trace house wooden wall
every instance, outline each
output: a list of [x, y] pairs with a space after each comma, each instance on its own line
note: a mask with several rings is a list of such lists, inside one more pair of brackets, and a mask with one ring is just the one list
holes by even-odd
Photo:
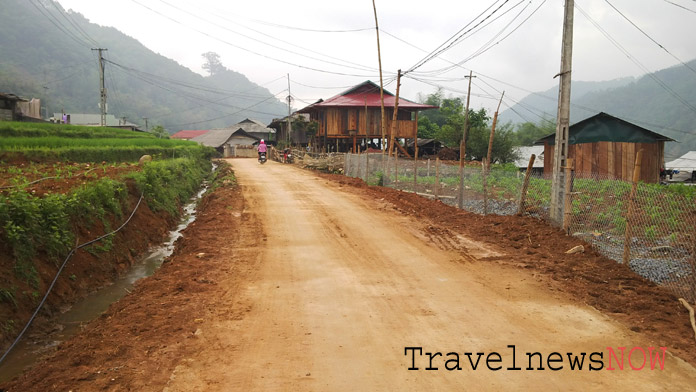
[[[357, 130], [357, 136], [365, 136], [377, 138], [381, 136], [381, 108], [368, 108], [367, 112], [362, 108], [328, 108], [321, 112], [312, 114], [312, 120], [317, 120], [319, 123], [319, 130], [317, 136], [322, 136], [326, 135], [329, 138], [338, 138], [349, 137], [349, 130]], [[411, 112], [403, 111], [400, 110], [397, 118], [397, 127], [395, 137], [400, 138], [413, 138], [417, 129], [417, 122], [411, 118]], [[388, 134], [393, 121], [393, 108], [385, 108], [386, 132]]]
[[[642, 148], [643, 154], [640, 177], [641, 181], [649, 183], [659, 183], [659, 173], [664, 160], [664, 141], [652, 143], [599, 142], [569, 145], [568, 158], [573, 158], [576, 176], [598, 175], [607, 178], [614, 178], [632, 182], [633, 170], [637, 153]], [[544, 149], [544, 174], [551, 175], [553, 171], [554, 144], [546, 143]]]

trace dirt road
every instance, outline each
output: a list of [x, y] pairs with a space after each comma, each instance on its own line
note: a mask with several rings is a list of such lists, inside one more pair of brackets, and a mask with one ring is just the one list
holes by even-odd
[[[378, 187], [367, 187], [360, 181], [316, 174], [273, 162], [260, 166], [253, 160], [230, 160], [241, 186], [235, 186], [227, 168], [221, 169], [215, 191], [203, 198], [197, 220], [186, 229], [173, 256], [151, 277], [141, 280], [133, 290], [75, 336], [58, 344], [50, 355], [15, 380], [0, 384], [0, 391], [228, 391], [455, 390], [522, 390], [545, 388], [553, 390], [593, 390], [606, 387], [624, 390], [690, 390], [696, 383], [693, 334], [685, 311], [675, 298], [616, 263], [591, 252], [569, 255], [563, 253], [579, 241], [535, 220], [521, 217], [478, 217], [417, 196]], [[668, 350], [664, 364], [655, 370], [641, 352], [664, 345]], [[621, 359], [620, 347], [626, 347], [622, 371], [606, 347], [613, 347]], [[583, 361], [582, 370], [571, 370], [569, 356]], [[691, 362], [687, 363], [670, 353], [677, 353]]]
[[[236, 285], [240, 290], [222, 290], [217, 301], [218, 314], [199, 323], [196, 333], [203, 349], [181, 360], [169, 379], [165, 391], [292, 390], [482, 390], [549, 388], [553, 390], [615, 388], [625, 390], [690, 389], [696, 382], [696, 369], [668, 353], [663, 370], [650, 371], [650, 359], [642, 371], [631, 370], [626, 360], [624, 370], [611, 370], [588, 371], [590, 353], [602, 353], [602, 369], [609, 365], [608, 347], [632, 348], [653, 346], [643, 335], [634, 333], [590, 307], [576, 303], [547, 287], [544, 279], [529, 272], [501, 265], [494, 260], [515, 257], [506, 250], [494, 248], [396, 213], [383, 201], [361, 198], [297, 168], [270, 162], [262, 167], [253, 160], [231, 160], [246, 200], [244, 236], [231, 250], [253, 258], [258, 269], [241, 284], [233, 275], [217, 282], [219, 286]], [[583, 370], [571, 370], [567, 353], [587, 355]], [[437, 370], [425, 370], [430, 364], [425, 352], [443, 352], [432, 361]], [[540, 352], [544, 362], [534, 359], [530, 371], [527, 353]], [[644, 359], [636, 350], [631, 363], [639, 368]], [[458, 353], [460, 370], [446, 370], [457, 366], [450, 351]], [[476, 371], [472, 369], [479, 352], [483, 353]], [[406, 347], [422, 347], [422, 357], [415, 348], [407, 352]]]

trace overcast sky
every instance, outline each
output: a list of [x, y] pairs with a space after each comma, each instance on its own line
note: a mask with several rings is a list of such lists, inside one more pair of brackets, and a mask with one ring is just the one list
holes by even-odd
[[[150, 49], [202, 74], [203, 52], [216, 51], [226, 67], [243, 74], [252, 81], [265, 87], [282, 99], [288, 95], [286, 74], [290, 74], [294, 108], [300, 108], [320, 98], [327, 98], [367, 79], [379, 82], [375, 21], [371, 0], [333, 1], [306, 0], [300, 1], [258, 0], [235, 1], [215, 0], [57, 0], [66, 8], [82, 14], [93, 23], [113, 27], [138, 40]], [[412, 100], [434, 91], [437, 85], [443, 86], [447, 95], [464, 96], [467, 88], [464, 77], [471, 69], [477, 77], [472, 88], [472, 107], [494, 110], [501, 91], [506, 90], [503, 109], [528, 94], [523, 90], [542, 91], [558, 84], [553, 78], [559, 71], [564, 0], [430, 0], [426, 1], [396, 0], [376, 0], [385, 85], [394, 93], [396, 69], [408, 70], [449, 39], [463, 33], [462, 39], [435, 58], [418, 67], [402, 79], [401, 96]], [[696, 22], [696, 0], [576, 0], [573, 60], [573, 80], [597, 81], [645, 74], [644, 69], [655, 71], [696, 58], [696, 43], [693, 26]], [[622, 17], [618, 10], [673, 55], [668, 54]], [[624, 49], [619, 49], [584, 15], [582, 10]]]

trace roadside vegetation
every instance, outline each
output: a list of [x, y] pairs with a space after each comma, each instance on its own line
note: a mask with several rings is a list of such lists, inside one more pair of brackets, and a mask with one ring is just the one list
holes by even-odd
[[[58, 266], [75, 245], [110, 231], [129, 214], [142, 193], [144, 203], [153, 213], [166, 215], [169, 221], [179, 215], [181, 206], [199, 189], [201, 183], [210, 173], [213, 150], [191, 142], [157, 138], [153, 135], [117, 129], [81, 127], [65, 125], [12, 123], [0, 122], [0, 214], [0, 247], [3, 251], [0, 260], [0, 319], [6, 320], [0, 326], [0, 343], [10, 338], [22, 322], [22, 315], [35, 305]], [[108, 237], [85, 250], [108, 263], [114, 237]], [[90, 285], [78, 271], [60, 278], [72, 285]], [[138, 165], [137, 160], [145, 154], [151, 154], [154, 160]]]

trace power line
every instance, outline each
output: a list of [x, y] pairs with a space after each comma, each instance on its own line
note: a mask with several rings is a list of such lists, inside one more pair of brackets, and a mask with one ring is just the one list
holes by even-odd
[[[452, 39], [452, 37], [439, 46], [423, 59], [407, 70], [404, 75], [415, 70], [452, 47], [462, 39], [466, 34], [475, 29], [491, 17], [505, 5], [510, 1], [508, 0], [504, 0], [504, 2], [483, 19], [471, 28], [460, 34], [460, 32], [470, 25], [473, 21], [471, 22], [461, 29], [455, 34], [456, 38]], [[473, 20], [475, 20], [485, 13], [497, 3], [497, 0], [482, 13]]]
[[[311, 59], [348, 68], [356, 69], [362, 71], [377, 71], [375, 68], [366, 66], [346, 60], [327, 55], [295, 44], [291, 42], [283, 40], [260, 31], [244, 25], [236, 21], [231, 20], [225, 17], [221, 13], [213, 15], [223, 20], [240, 26], [264, 36], [278, 41], [286, 45], [288, 45], [341, 62], [342, 63], [337, 63], [317, 58], [304, 55], [257, 39], [247, 35], [243, 34], [231, 29], [227, 26], [216, 23], [201, 17], [190, 11], [185, 10], [164, 0], [158, 0], [162, 3], [179, 11], [184, 12], [202, 21], [222, 29], [252, 40], [269, 46], [273, 48], [297, 55], [303, 56]], [[351, 64], [356, 66], [355, 68], [344, 64]]]
[[60, 31], [66, 35], [75, 42], [79, 45], [87, 48], [91, 48], [91, 46], [72, 33], [56, 18], [46, 9], [43, 5], [39, 6], [33, 0], [29, 0], [30, 4], [40, 13], [52, 24]]
[[696, 11], [693, 10], [681, 5], [668, 0], [663, 0], [666, 2], [673, 5], [683, 9], [690, 12], [695, 13], [696, 13]]
[[149, 10], [154, 13], [172, 21], [173, 22], [190, 29], [210, 38], [218, 41], [227, 45], [264, 58], [300, 68], [318, 72], [339, 75], [344, 76], [369, 77], [371, 76], [369, 75], [350, 74], [341, 72], [336, 72], [317, 68], [306, 66], [265, 55], [230, 42], [191, 26], [189, 26], [169, 16], [163, 14], [143, 4], [136, 0], [130, 0], [133, 2]]
[[665, 90], [685, 106], [695, 113], [696, 113], [696, 107], [682, 97], [654, 74], [652, 73], [627, 50], [605, 30], [581, 8], [576, 1], [575, 7], [613, 44], [635, 64], [640, 68], [651, 78], [661, 86]]
[[696, 70], [690, 66], [673, 54], [662, 45], [649, 35], [642, 29], [638, 26], [624, 14], [615, 7], [609, 0], [605, 0], [607, 4], [608, 4], [618, 13], [632, 25], [637, 29], [644, 35], [659, 47], [690, 70], [696, 74]]

